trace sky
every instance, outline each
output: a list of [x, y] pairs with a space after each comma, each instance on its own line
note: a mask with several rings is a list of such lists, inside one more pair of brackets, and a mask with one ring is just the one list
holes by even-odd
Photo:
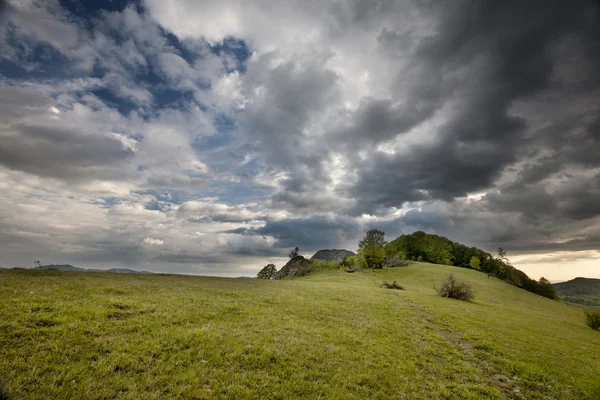
[[503, 246], [512, 264], [536, 279], [564, 280], [579, 276], [600, 278], [600, 5], [597, 1], [534, 1], [310, 0], [181, 0], [95, 1], [56, 0], [2, 0], [0, 10], [0, 266], [33, 266], [33, 260], [92, 268], [124, 267], [159, 272], [250, 277], [269, 262], [282, 267], [288, 251], [297, 245], [306, 256], [326, 247], [354, 250], [368, 228], [384, 229], [388, 240], [420, 229], [492, 252]]

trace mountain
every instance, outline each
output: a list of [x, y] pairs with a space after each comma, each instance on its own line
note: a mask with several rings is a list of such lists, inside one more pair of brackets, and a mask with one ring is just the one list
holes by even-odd
[[566, 282], [557, 283], [553, 285], [557, 293], [563, 301], [589, 306], [600, 306], [600, 279], [578, 277]]
[[88, 271], [85, 269], [66, 264], [61, 264], [57, 265], [51, 264], [53, 265], [44, 265], [33, 268], [36, 270], [49, 270], [62, 271], [83, 272]]
[[562, 296], [576, 295], [591, 296], [600, 296], [600, 279], [577, 277], [577, 278], [564, 282], [553, 284], [558, 294]]
[[105, 270], [99, 269], [88, 269], [77, 267], [67, 264], [60, 264], [56, 265], [52, 264], [50, 265], [44, 265], [33, 268], [35, 270], [48, 270], [68, 272], [98, 272], [107, 273], [130, 274], [151, 274], [151, 272], [145, 271], [138, 271], [130, 269], [117, 268], [113, 268]]

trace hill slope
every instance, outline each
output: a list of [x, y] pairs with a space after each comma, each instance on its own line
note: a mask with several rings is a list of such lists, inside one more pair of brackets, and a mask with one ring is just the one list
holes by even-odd
[[[340, 271], [319, 272], [305, 277], [274, 281], [164, 275], [124, 275], [21, 270], [0, 270], [0, 379], [13, 398], [113, 398], [131, 399], [188, 398], [338, 398], [477, 399], [482, 398], [597, 399], [600, 395], [597, 373], [600, 368], [600, 334], [585, 326], [581, 310], [536, 295], [472, 270], [420, 263], [407, 267], [347, 274]], [[468, 303], [437, 297], [432, 287], [450, 272], [474, 284], [476, 301]], [[379, 288], [384, 281], [396, 280], [407, 288], [406, 292]]]

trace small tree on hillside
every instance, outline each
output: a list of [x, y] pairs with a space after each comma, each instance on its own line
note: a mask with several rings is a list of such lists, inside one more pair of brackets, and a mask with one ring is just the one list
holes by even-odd
[[277, 272], [277, 270], [274, 264], [268, 264], [262, 269], [258, 272], [257, 277], [257, 278], [262, 279], [273, 279], [275, 275]]
[[366, 266], [369, 268], [382, 268], [386, 256], [385, 249], [386, 241], [385, 243], [384, 237], [385, 233], [383, 231], [375, 229], [370, 229], [359, 243], [359, 253], [364, 257]]
[[480, 259], [476, 256], [472, 256], [470, 260], [470, 267], [477, 270], [480, 270]]
[[300, 248], [296, 247], [294, 249], [290, 251], [288, 255], [291, 260], [299, 255], [299, 249]]

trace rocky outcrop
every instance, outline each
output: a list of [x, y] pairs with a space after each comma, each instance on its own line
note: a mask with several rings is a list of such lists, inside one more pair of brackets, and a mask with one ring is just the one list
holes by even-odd
[[296, 256], [293, 258], [276, 273], [274, 279], [280, 279], [284, 278], [288, 276], [302, 276], [306, 274], [311, 271], [312, 267], [312, 261], [308, 260], [302, 256]]
[[312, 261], [316, 260], [325, 261], [334, 261], [340, 263], [346, 257], [351, 257], [356, 255], [354, 252], [346, 250], [330, 249], [323, 249], [314, 254], [310, 259]]

